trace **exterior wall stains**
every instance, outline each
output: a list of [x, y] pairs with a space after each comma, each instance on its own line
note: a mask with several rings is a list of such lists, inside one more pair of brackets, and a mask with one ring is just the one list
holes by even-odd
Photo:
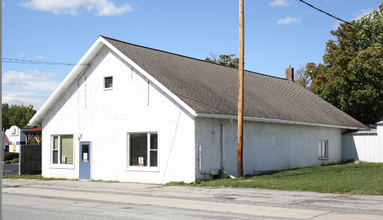
[[[68, 90], [55, 106], [51, 109], [43, 120], [42, 173], [43, 177], [79, 178], [79, 141], [87, 141], [91, 142], [91, 179], [113, 180], [129, 182], [165, 183], [171, 181], [186, 181], [191, 182], [195, 180], [194, 159], [194, 118], [185, 111], [140, 74], [110, 50], [104, 47], [93, 61], [91, 66], [86, 70]], [[128, 166], [128, 145], [127, 134], [131, 132], [156, 132], [158, 136], [158, 167], [154, 169]], [[52, 141], [50, 137], [55, 134], [73, 134], [74, 144], [74, 165], [51, 164], [52, 150]], [[104, 89], [104, 77], [113, 76], [113, 89]], [[149, 103], [149, 90], [150, 92], [150, 106]]]
[[[243, 164], [244, 174], [256, 174], [261, 172], [290, 169], [303, 167], [318, 166], [323, 164], [336, 163], [341, 162], [342, 157], [341, 134], [341, 129], [312, 126], [282, 124], [245, 121], [244, 125]], [[237, 172], [237, 152], [236, 143], [237, 121], [230, 122], [229, 120], [225, 120], [204, 118], [196, 118], [196, 147], [201, 145], [204, 150], [202, 167], [205, 171], [221, 168], [221, 161], [218, 155], [220, 155], [219, 136], [223, 135], [223, 166], [227, 173], [235, 176]], [[328, 140], [329, 144], [329, 158], [325, 160], [318, 159], [318, 140]], [[199, 174], [197, 178], [210, 178], [205, 175]], [[220, 128], [221, 124], [226, 124], [220, 134]]]

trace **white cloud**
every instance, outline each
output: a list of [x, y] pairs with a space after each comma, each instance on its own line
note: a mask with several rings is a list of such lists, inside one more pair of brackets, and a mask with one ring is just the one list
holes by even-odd
[[2, 103], [6, 103], [10, 105], [23, 105], [27, 106], [32, 105], [36, 111], [37, 110], [42, 106], [42, 105], [48, 97], [49, 96], [40, 95], [36, 93], [32, 92], [9, 92], [3, 91], [2, 96]]
[[334, 23], [332, 27], [334, 29], [332, 30], [337, 30], [341, 23], [342, 22], [338, 21]]
[[292, 3], [289, 3], [289, 0], [274, 0], [274, 1], [269, 3], [269, 5], [273, 7], [284, 6], [288, 6]]
[[353, 16], [354, 16], [353, 20], [356, 20], [362, 18], [363, 16], [368, 14], [372, 12], [374, 9], [370, 8], [366, 9], [361, 9], [361, 10], [360, 12], [355, 14], [354, 12]]
[[2, 77], [2, 85], [4, 86], [15, 87], [32, 91], [52, 91], [58, 86], [60, 82], [50, 79], [53, 77], [57, 77], [57, 75], [52, 73], [44, 73], [37, 70], [31, 70], [33, 71], [19, 72], [15, 71], [11, 71], [3, 72]]
[[21, 56], [25, 56], [26, 54], [27, 53], [22, 52], [17, 55]]
[[[359, 13], [355, 13], [351, 14], [355, 17], [351, 20], [356, 20], [362, 18], [363, 16], [368, 14], [375, 10], [376, 9], [369, 8], [367, 9], [361, 9]], [[339, 27], [342, 22], [339, 21], [335, 22], [332, 26], [333, 30], [335, 30]]]
[[40, 59], [44, 59], [44, 56], [40, 55], [36, 55], [36, 57]]
[[2, 7], [6, 6], [4, 5], [6, 4], [2, 3]]
[[126, 3], [119, 7], [115, 6], [114, 2], [107, 0], [31, 0], [29, 1], [20, 3], [19, 5], [30, 9], [51, 12], [55, 14], [64, 14], [79, 15], [78, 9], [82, 7], [89, 11], [96, 10], [96, 16], [109, 16], [120, 15], [126, 12], [129, 12], [134, 10], [132, 6]]
[[288, 17], [281, 19], [277, 20], [277, 24], [290, 24], [300, 22], [300, 20], [295, 18], [289, 17]]

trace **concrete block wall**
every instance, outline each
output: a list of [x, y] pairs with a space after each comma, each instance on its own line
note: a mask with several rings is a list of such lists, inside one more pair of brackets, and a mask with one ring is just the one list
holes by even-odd
[[[253, 174], [267, 171], [291, 169], [295, 168], [317, 166], [324, 164], [337, 163], [341, 162], [342, 156], [341, 129], [315, 126], [285, 124], [245, 121], [244, 125], [243, 158], [243, 164], [244, 174]], [[203, 148], [203, 159], [202, 168], [204, 171], [221, 168], [221, 162], [227, 173], [235, 176], [237, 172], [237, 121], [230, 122], [230, 120], [213, 119], [205, 118], [196, 118], [196, 149], [200, 144]], [[325, 160], [318, 159], [318, 141], [326, 139], [329, 143], [329, 158]], [[206, 175], [202, 175], [196, 171], [198, 173], [197, 178], [210, 178]], [[224, 125], [221, 133], [220, 126]], [[222, 134], [222, 148], [220, 140]], [[224, 151], [221, 158], [221, 149]]]

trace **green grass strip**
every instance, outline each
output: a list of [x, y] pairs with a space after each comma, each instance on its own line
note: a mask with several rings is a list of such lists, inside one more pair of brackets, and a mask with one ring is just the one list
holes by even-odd
[[27, 175], [13, 175], [3, 176], [2, 179], [29, 179], [44, 180], [48, 181], [55, 180], [65, 180], [61, 178], [45, 178], [41, 176], [43, 175], [39, 174], [33, 175], [25, 174]]
[[178, 185], [189, 185], [205, 187], [229, 187], [252, 188], [272, 189], [294, 191], [308, 191], [326, 193], [357, 194], [368, 195], [383, 195], [383, 163], [362, 163], [358, 164], [348, 164], [325, 166], [306, 168], [277, 172], [277, 173], [254, 176], [242, 178], [230, 179], [220, 179], [208, 181], [203, 181], [197, 180], [195, 183], [173, 182], [166, 184], [167, 186]]

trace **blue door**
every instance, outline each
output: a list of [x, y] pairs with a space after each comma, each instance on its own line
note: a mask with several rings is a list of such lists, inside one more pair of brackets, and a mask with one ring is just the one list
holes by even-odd
[[80, 142], [80, 149], [79, 155], [80, 159], [79, 166], [79, 179], [82, 180], [90, 180], [90, 142]]

